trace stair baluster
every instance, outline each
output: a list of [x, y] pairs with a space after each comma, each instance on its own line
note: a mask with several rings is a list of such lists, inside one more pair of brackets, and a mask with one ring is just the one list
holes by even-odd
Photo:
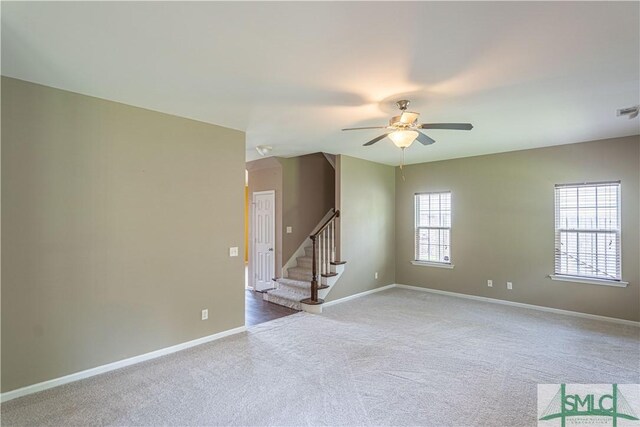
[[330, 229], [330, 225], [325, 231], [327, 238], [326, 256], [325, 260], [327, 273], [331, 273], [330, 260], [331, 262], [330, 254], [331, 242]]
[[321, 278], [322, 276], [322, 234], [319, 234], [318, 237], [318, 263], [320, 275]]
[[324, 242], [322, 254], [322, 266], [323, 274], [327, 274], [326, 263], [326, 249], [327, 245], [326, 236], [326, 228], [322, 233]]
[[324, 232], [324, 230], [321, 235], [322, 236], [321, 257], [321, 274], [326, 274], [325, 255], [326, 244], [327, 244], [326, 240], [326, 236]]
[[304, 304], [313, 305], [323, 304], [324, 300], [318, 298], [318, 290], [319, 286], [318, 279], [318, 272], [322, 278], [322, 274], [331, 274], [331, 262], [335, 262], [335, 220], [340, 216], [340, 211], [336, 210], [330, 218], [315, 233], [310, 236], [312, 243], [312, 269], [311, 292], [310, 298], [299, 301]]
[[329, 226], [330, 242], [330, 252], [329, 257], [331, 262], [335, 261], [335, 253], [334, 232], [334, 223], [331, 223], [330, 228]]
[[332, 233], [333, 237], [332, 256], [332, 262], [334, 262], [337, 260], [336, 255], [336, 237], [335, 239], [336, 230], [335, 223], [332, 223]]

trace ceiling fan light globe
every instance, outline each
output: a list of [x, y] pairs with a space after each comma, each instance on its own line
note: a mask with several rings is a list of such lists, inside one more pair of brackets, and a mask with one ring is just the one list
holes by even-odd
[[389, 137], [398, 148], [408, 148], [415, 140], [418, 136], [418, 132], [413, 130], [399, 130], [393, 132], [388, 135]]

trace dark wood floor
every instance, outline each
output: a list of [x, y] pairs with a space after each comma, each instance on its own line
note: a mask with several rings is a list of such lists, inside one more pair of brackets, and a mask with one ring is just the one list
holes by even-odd
[[250, 290], [245, 290], [245, 322], [246, 326], [250, 326], [297, 313], [297, 311], [292, 309], [275, 304], [270, 302], [264, 301], [261, 293]]

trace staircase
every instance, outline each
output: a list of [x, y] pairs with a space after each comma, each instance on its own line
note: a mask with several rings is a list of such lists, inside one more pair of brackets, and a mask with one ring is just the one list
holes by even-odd
[[344, 262], [335, 260], [336, 221], [339, 217], [339, 211], [335, 211], [315, 233], [310, 236], [308, 240], [309, 246], [304, 247], [304, 255], [296, 258], [297, 266], [288, 268], [286, 273], [287, 277], [274, 279], [276, 288], [263, 294], [264, 300], [297, 310], [302, 310], [314, 313], [320, 313], [322, 309], [323, 298], [327, 295], [338, 280], [344, 270]]
[[267, 301], [298, 310], [302, 310], [300, 300], [304, 299], [309, 297], [311, 292], [312, 266], [312, 245], [304, 248], [305, 255], [297, 258], [297, 266], [287, 270], [287, 278], [280, 278], [275, 280], [276, 289], [268, 291], [262, 296]]

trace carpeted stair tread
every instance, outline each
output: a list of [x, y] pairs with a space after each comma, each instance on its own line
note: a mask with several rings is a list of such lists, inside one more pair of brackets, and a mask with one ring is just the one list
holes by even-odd
[[287, 274], [290, 279], [305, 281], [311, 281], [312, 277], [312, 271], [310, 268], [298, 267], [288, 268]]
[[295, 280], [289, 279], [278, 279], [278, 289], [285, 290], [290, 293], [294, 293], [299, 295], [301, 299], [309, 296], [311, 291], [311, 283], [309, 282]]
[[297, 266], [299, 267], [292, 267], [287, 270], [289, 273], [291, 272], [307, 274], [311, 274], [312, 272], [311, 268], [301, 267]]
[[[296, 258], [298, 266], [287, 268], [287, 277], [277, 279], [278, 289], [268, 291], [264, 299], [271, 302], [298, 310], [302, 309], [299, 300], [310, 297], [311, 290], [312, 268], [313, 259], [312, 253], [313, 249], [311, 245], [304, 248], [305, 255]], [[318, 273], [318, 290], [330, 288], [326, 283], [321, 283], [321, 275]], [[332, 277], [338, 275], [335, 273], [330, 273], [322, 276], [327, 277]]]
[[282, 278], [277, 280], [278, 283], [288, 286], [303, 289], [310, 289], [311, 285], [311, 282], [298, 280], [287, 278]]
[[297, 310], [301, 310], [300, 302], [299, 301], [305, 297], [298, 293], [293, 292], [287, 289], [281, 289], [270, 290], [266, 295], [265, 300], [281, 305], [292, 308]]
[[312, 266], [313, 258], [310, 256], [303, 256], [297, 258], [297, 265], [298, 267], [311, 268]]

